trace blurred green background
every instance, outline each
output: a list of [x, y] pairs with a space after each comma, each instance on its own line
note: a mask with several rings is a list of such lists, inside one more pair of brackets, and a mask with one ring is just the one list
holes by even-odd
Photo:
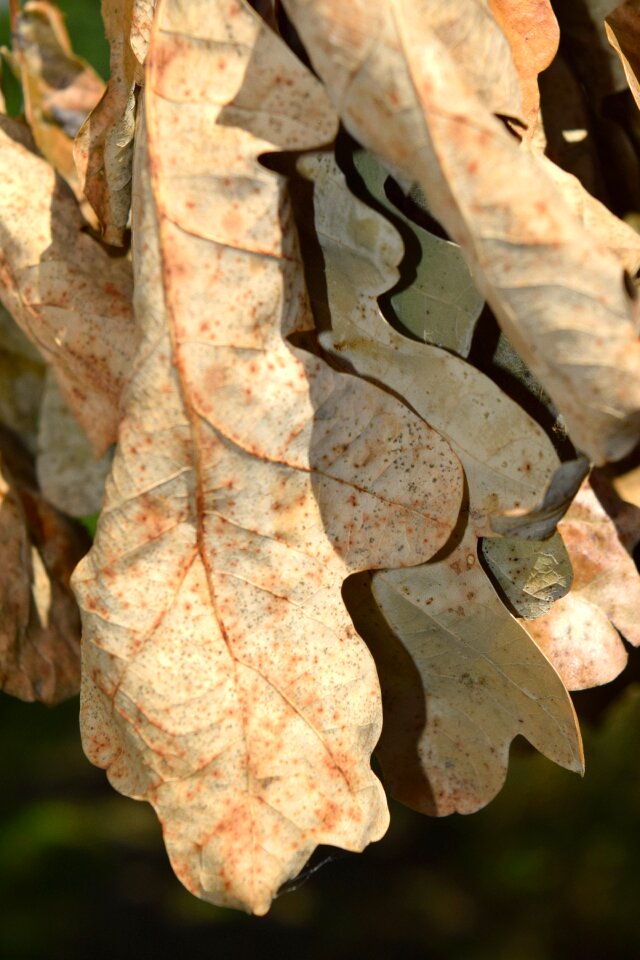
[[[313, 859], [320, 867], [296, 890], [280, 895], [268, 917], [258, 919], [204, 905], [186, 893], [170, 871], [155, 817], [147, 806], [118, 796], [108, 787], [103, 773], [89, 765], [82, 755], [77, 728], [77, 700], [53, 710], [0, 697], [0, 960], [111, 960], [220, 957], [343, 958], [451, 960], [608, 960], [640, 958], [640, 765], [640, 686], [620, 681], [607, 692], [594, 692], [576, 697], [584, 722], [587, 774], [583, 780], [556, 767], [516, 742], [507, 785], [491, 806], [473, 816], [431, 820], [394, 805], [390, 833], [360, 856], [323, 849]], [[99, 17], [99, 0], [68, 0], [62, 3], [76, 50], [107, 76], [108, 54]], [[7, 9], [0, 9], [0, 37], [8, 41]], [[640, 654], [634, 654], [629, 678], [640, 676]]]

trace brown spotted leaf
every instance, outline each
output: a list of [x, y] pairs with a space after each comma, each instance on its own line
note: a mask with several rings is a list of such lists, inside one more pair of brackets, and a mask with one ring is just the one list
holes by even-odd
[[211, 901], [265, 913], [280, 884], [296, 873], [319, 842], [359, 850], [387, 829], [385, 798], [369, 763], [381, 725], [379, 685], [371, 656], [351, 625], [339, 591], [348, 572], [389, 564], [420, 563], [444, 545], [455, 523], [462, 494], [461, 468], [445, 442], [395, 398], [288, 343], [286, 335], [312, 326], [285, 181], [257, 161], [262, 153], [306, 148], [332, 140], [337, 121], [319, 83], [248, 5], [235, 0], [160, 1], [153, 35], [145, 91], [145, 124], [136, 137], [134, 236], [136, 308], [143, 334], [127, 396], [120, 437], [93, 550], [74, 575], [84, 624], [82, 724], [85, 749], [120, 791], [155, 805], [175, 872], [192, 892]]
[[569, 689], [578, 690], [606, 683], [615, 678], [626, 665], [627, 655], [619, 636], [618, 630], [631, 645], [640, 646], [640, 625], [637, 617], [640, 606], [640, 580], [635, 564], [622, 544], [615, 525], [586, 479], [571, 507], [558, 527], [570, 557], [574, 572], [573, 586], [568, 595], [556, 602], [548, 614], [526, 625], [529, 632], [554, 665]]
[[373, 7], [361, 0], [345, 5], [332, 0], [282, 0], [347, 128], [363, 145], [374, 151], [403, 182], [418, 181], [435, 216], [466, 254], [477, 282], [511, 341], [564, 416], [572, 442], [595, 463], [623, 457], [637, 442], [640, 435], [640, 346], [636, 334], [638, 306], [623, 282], [623, 274], [617, 259], [596, 245], [567, 207], [554, 184], [484, 105], [465, 70], [431, 25], [440, 5], [434, 0], [384, 0]]
[[3, 573], [0, 583], [0, 689], [25, 701], [40, 700], [50, 705], [77, 694], [80, 680], [80, 620], [69, 582], [72, 571], [88, 547], [88, 538], [84, 532], [45, 501], [35, 485], [29, 457], [11, 436], [1, 432], [2, 464], [0, 470], [0, 555]]
[[105, 84], [88, 63], [73, 54], [63, 18], [58, 8], [47, 0], [28, 0], [15, 20], [12, 33], [12, 53], [5, 52], [21, 83], [25, 114], [38, 149], [69, 184], [80, 201], [82, 193], [73, 157], [73, 140], [86, 117], [103, 94]]
[[509, 744], [520, 733], [551, 759], [574, 770], [582, 767], [580, 739], [569, 697], [554, 669], [499, 599], [478, 559], [478, 537], [488, 531], [490, 514], [514, 507], [532, 510], [559, 463], [552, 445], [538, 425], [488, 378], [461, 359], [435, 347], [405, 339], [384, 321], [376, 298], [394, 284], [403, 249], [396, 231], [382, 216], [351, 195], [332, 157], [325, 154], [305, 157], [298, 166], [313, 181], [316, 230], [323, 255], [332, 330], [320, 338], [337, 360], [346, 359], [357, 372], [388, 386], [448, 439], [465, 470], [469, 495], [452, 540], [437, 558], [414, 568], [380, 571], [372, 577], [373, 596], [393, 636], [384, 644], [372, 601], [352, 596], [349, 608], [357, 627], [372, 647], [381, 681], [385, 722], [378, 750], [386, 780], [395, 798], [428, 813], [470, 812], [488, 803], [502, 786], [507, 771]]
[[96, 455], [101, 455], [117, 436], [120, 391], [128, 373], [131, 352], [136, 344], [131, 302], [132, 292], [131, 264], [123, 258], [110, 257], [101, 245], [84, 232], [84, 222], [72, 193], [47, 162], [31, 151], [28, 130], [19, 122], [0, 116], [0, 165], [4, 173], [0, 181], [0, 300], [52, 368], [64, 398], [89, 439]]
[[149, 43], [155, 0], [102, 0], [102, 14], [111, 51], [110, 64], [111, 72], [105, 93], [78, 133], [75, 146], [75, 160], [83, 190], [101, 222], [105, 242], [122, 247], [130, 213], [132, 164], [137, 91], [141, 87], [144, 77], [144, 63]]

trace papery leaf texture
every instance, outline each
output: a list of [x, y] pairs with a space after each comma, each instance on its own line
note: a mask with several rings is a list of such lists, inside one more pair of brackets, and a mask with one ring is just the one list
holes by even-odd
[[[489, 802], [505, 781], [510, 741], [520, 733], [546, 755], [573, 770], [582, 769], [581, 743], [573, 708], [560, 678], [498, 597], [478, 560], [478, 537], [486, 532], [489, 513], [515, 505], [531, 508], [558, 464], [553, 447], [541, 428], [485, 376], [463, 360], [437, 348], [406, 339], [383, 319], [376, 297], [393, 284], [402, 250], [398, 235], [389, 222], [350, 194], [343, 176], [329, 155], [306, 157], [298, 166], [314, 181], [314, 209], [318, 238], [323, 254], [332, 327], [320, 340], [339, 359], [347, 360], [355, 370], [404, 396], [412, 408], [447, 438], [464, 467], [468, 497], [452, 540], [434, 560], [410, 569], [380, 571], [374, 575], [370, 589], [396, 641], [378, 644], [375, 610], [361, 598], [349, 606], [357, 626], [373, 647], [381, 680], [385, 721], [378, 751], [387, 784], [395, 798], [427, 813], [472, 812]], [[457, 415], [460, 396], [468, 400], [464, 419]]]
[[635, 564], [622, 544], [614, 523], [607, 513], [587, 479], [558, 528], [570, 556], [574, 572], [574, 579], [571, 591], [554, 605], [547, 614], [527, 625], [527, 629], [555, 666], [569, 690], [579, 690], [609, 682], [623, 670], [627, 660], [627, 655], [618, 630], [631, 645], [640, 646], [640, 626], [637, 619], [640, 606], [640, 580]]
[[100, 221], [105, 242], [117, 246], [124, 246], [131, 205], [131, 185], [137, 90], [142, 86], [144, 78], [144, 63], [149, 43], [155, 0], [102, 0], [102, 14], [111, 51], [110, 62], [111, 72], [105, 93], [80, 130], [76, 139], [74, 155], [83, 190]]
[[282, 0], [348, 131], [362, 144], [375, 152], [401, 180], [419, 183], [436, 218], [465, 253], [476, 280], [513, 345], [533, 371], [566, 421], [568, 433], [576, 447], [596, 463], [623, 457], [640, 438], [640, 345], [637, 338], [638, 303], [623, 281], [622, 270], [614, 257], [592, 242], [539, 165], [483, 104], [470, 72], [434, 29], [441, 5], [434, 0], [385, 0], [374, 7], [357, 0], [345, 7], [333, 0]]
[[369, 765], [381, 725], [380, 691], [373, 660], [352, 625], [339, 592], [346, 574], [363, 569], [423, 562], [443, 546], [455, 525], [462, 497], [462, 468], [446, 442], [398, 400], [363, 380], [342, 373], [287, 339], [313, 327], [284, 179], [260, 164], [259, 155], [329, 143], [336, 133], [336, 117], [319, 83], [246, 3], [162, 0], [157, 8], [145, 86], [145, 123], [136, 136], [133, 227], [137, 317], [142, 338], [126, 393], [119, 442], [93, 549], [74, 576], [84, 628], [82, 718], [84, 750], [120, 791], [155, 805], [175, 872], [192, 892], [213, 902], [265, 913], [280, 884], [296, 873], [319, 842], [359, 850], [385, 832], [388, 816], [382, 788]]
[[111, 257], [87, 232], [74, 195], [46, 161], [33, 152], [28, 130], [18, 121], [0, 117], [0, 163], [4, 172], [0, 184], [0, 300], [54, 371], [61, 392], [99, 457], [115, 441], [119, 418], [119, 397], [129, 369], [131, 353], [136, 343], [132, 312], [132, 264], [123, 257]]

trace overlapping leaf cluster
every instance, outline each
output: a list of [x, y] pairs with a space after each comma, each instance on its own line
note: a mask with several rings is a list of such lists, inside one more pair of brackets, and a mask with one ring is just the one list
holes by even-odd
[[[82, 620], [82, 734], [85, 751], [121, 792], [154, 804], [176, 875], [201, 898], [261, 913], [321, 842], [357, 851], [384, 834], [388, 820], [385, 793], [370, 764], [376, 749], [388, 793], [426, 813], [472, 812], [490, 801], [505, 780], [510, 743], [518, 734], [568, 769], [582, 770], [581, 741], [568, 690], [605, 683], [625, 667], [624, 640], [637, 646], [640, 584], [630, 553], [640, 536], [636, 508], [619, 500], [605, 476], [640, 440], [640, 354], [636, 282], [640, 237], [595, 196], [608, 198], [592, 145], [604, 120], [615, 127], [617, 212], [634, 210], [639, 150], [634, 109], [640, 12], [629, 0], [588, 36], [609, 69], [593, 73], [595, 111], [579, 99], [585, 36], [566, 13], [560, 29], [548, 3], [414, 0], [350, 1], [102, 0], [113, 71], [107, 86], [71, 51], [62, 20], [48, 0], [29, 0], [14, 16], [13, 50], [4, 55], [23, 87], [24, 120], [0, 115], [0, 284], [2, 347], [0, 678], [7, 693], [52, 703], [76, 691], [80, 672], [77, 600]], [[92, 549], [72, 519], [102, 510]], [[606, 119], [613, 96], [618, 120]]]

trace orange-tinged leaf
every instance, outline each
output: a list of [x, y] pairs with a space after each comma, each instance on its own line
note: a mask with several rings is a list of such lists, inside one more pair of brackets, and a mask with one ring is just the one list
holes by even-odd
[[143, 337], [128, 390], [120, 439], [93, 550], [74, 575], [84, 623], [83, 737], [86, 751], [122, 793], [149, 800], [159, 813], [172, 865], [187, 888], [207, 900], [265, 913], [279, 885], [299, 869], [318, 842], [359, 849], [383, 833], [388, 822], [383, 792], [368, 763], [381, 727], [379, 687], [373, 661], [349, 620], [339, 590], [348, 572], [393, 563], [419, 563], [441, 547], [455, 524], [462, 493], [461, 468], [445, 442], [394, 398], [362, 380], [343, 374], [285, 340], [288, 333], [312, 327], [285, 183], [257, 161], [264, 152], [301, 149], [332, 140], [337, 122], [319, 83], [245, 3], [161, 0], [150, 48], [144, 127], [136, 139], [134, 257], [137, 271], [136, 306]]
[[566, 596], [555, 603], [549, 613], [526, 624], [528, 631], [555, 666], [569, 689], [579, 690], [609, 682], [623, 670], [628, 656], [619, 637], [618, 630], [634, 646], [640, 645], [640, 626], [638, 620], [640, 605], [640, 580], [635, 564], [621, 543], [614, 523], [605, 510], [586, 479], [574, 502], [558, 527], [570, 556], [574, 572], [573, 587]]
[[436, 1], [386, 0], [373, 7], [358, 0], [346, 6], [331, 0], [282, 0], [348, 130], [363, 144], [377, 153], [403, 181], [419, 182], [434, 214], [467, 255], [478, 283], [511, 341], [564, 416], [572, 442], [595, 463], [623, 457], [637, 443], [640, 435], [640, 345], [636, 334], [638, 305], [624, 286], [622, 270], [614, 257], [592, 242], [534, 158], [516, 142], [478, 98], [449, 51], [431, 27]]
[[521, 87], [523, 120], [528, 125], [527, 139], [533, 135], [537, 121], [540, 103], [537, 75], [549, 66], [557, 51], [560, 37], [559, 27], [549, 0], [489, 0], [489, 7], [509, 42]]
[[96, 455], [100, 455], [116, 438], [119, 415], [119, 397], [136, 341], [131, 303], [132, 289], [131, 264], [123, 258], [112, 257], [84, 231], [84, 222], [72, 193], [46, 161], [32, 152], [27, 129], [16, 121], [0, 117], [0, 164], [4, 173], [0, 181], [0, 299], [29, 339], [52, 366], [64, 398], [89, 439]]

